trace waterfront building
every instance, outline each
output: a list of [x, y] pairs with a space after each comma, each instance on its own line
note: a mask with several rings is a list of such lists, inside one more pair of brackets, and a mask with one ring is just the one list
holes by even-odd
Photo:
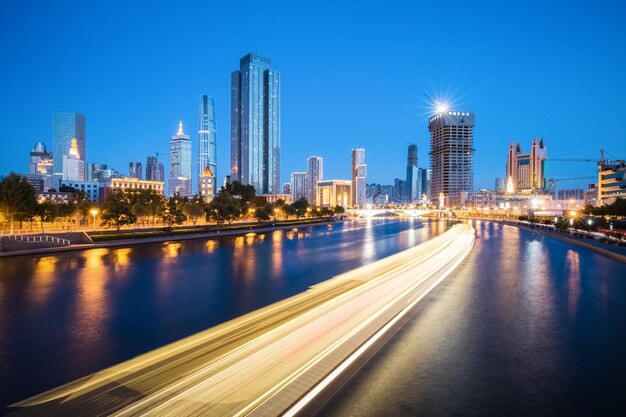
[[257, 193], [280, 193], [280, 74], [271, 68], [271, 59], [255, 53], [251, 53], [240, 59], [240, 69], [231, 73], [231, 180], [254, 186]]
[[291, 193], [294, 201], [296, 201], [303, 197], [308, 199], [306, 195], [307, 173], [305, 172], [293, 172], [291, 175]]
[[157, 157], [150, 156], [147, 157], [146, 170], [146, 180], [160, 182], [164, 182], [164, 165], [161, 163], [159, 163]]
[[180, 121], [177, 133], [171, 137], [170, 144], [170, 168], [168, 185], [169, 189], [169, 195], [172, 196], [178, 194], [182, 197], [188, 197], [192, 196], [192, 187], [191, 178], [192, 170], [191, 147], [191, 143], [189, 135], [184, 134], [182, 121]]
[[365, 161], [365, 149], [361, 148], [352, 149], [352, 201], [351, 203], [353, 207], [361, 207], [365, 205], [366, 201], [366, 195], [365, 191], [367, 171]]
[[291, 183], [284, 183], [283, 186], [283, 194], [291, 194]]
[[317, 187], [317, 195], [316, 200], [320, 207], [333, 207], [340, 206], [347, 208], [351, 204], [352, 198], [352, 181], [348, 180], [323, 180], [318, 182]]
[[420, 168], [420, 174], [419, 176], [421, 180], [421, 190], [422, 194], [421, 198], [423, 202], [427, 202], [431, 200], [431, 169]]
[[626, 164], [624, 160], [608, 161], [610, 160], [604, 160], [599, 162], [598, 167], [598, 179], [597, 204], [600, 205], [610, 204], [614, 202], [616, 198], [626, 198]]
[[206, 165], [202, 174], [199, 179], [199, 184], [198, 195], [202, 196], [206, 202], [210, 202], [214, 198], [216, 185], [215, 181], [215, 177], [213, 173], [208, 165]]
[[520, 142], [516, 145], [511, 141], [508, 152], [506, 168], [506, 193], [510, 194], [521, 193], [532, 193], [545, 192], [547, 188], [547, 182], [545, 176], [545, 162], [547, 158], [547, 148], [542, 138], [539, 142], [536, 138], [532, 140], [531, 151], [527, 153], [522, 153], [522, 148]]
[[65, 180], [61, 182], [61, 186], [66, 186], [71, 187], [85, 194], [88, 199], [95, 202], [99, 201], [99, 191], [100, 185], [99, 181], [77, 181]]
[[85, 171], [84, 166], [84, 161], [80, 159], [80, 155], [78, 149], [78, 144], [76, 139], [72, 139], [70, 143], [70, 148], [67, 155], [63, 154], [63, 180], [78, 181], [84, 181], [84, 175]]
[[317, 194], [316, 190], [317, 184], [322, 179], [323, 175], [323, 158], [316, 156], [310, 156], [307, 161], [306, 191], [306, 197], [309, 202], [313, 205], [317, 205], [316, 200]]
[[[214, 102], [213, 98], [203, 94], [200, 99], [198, 130], [198, 163], [197, 167], [198, 171], [198, 194], [202, 196], [202, 186], [201, 182], [207, 166], [213, 177], [213, 190], [215, 187], [215, 177], [217, 174], [217, 152], [216, 133], [215, 110]], [[213, 197], [214, 193], [210, 196]]]
[[142, 166], [141, 162], [130, 162], [129, 165], [129, 177], [131, 177], [139, 179], [143, 179], [142, 176]]
[[431, 169], [432, 173], [431, 186], [431, 198], [442, 193], [446, 196], [463, 192], [467, 193], [473, 191], [473, 131], [475, 124], [475, 117], [473, 112], [444, 110], [429, 118]]
[[408, 148], [406, 183], [407, 202], [412, 203], [418, 201], [422, 198], [422, 191], [420, 174], [420, 170], [418, 166], [418, 149], [416, 144], [411, 144]]
[[259, 194], [258, 196], [265, 199], [266, 202], [271, 204], [275, 203], [279, 200], [282, 200], [284, 203], [289, 204], [293, 203], [292, 195], [287, 193], [279, 193], [275, 194]]
[[151, 189], [162, 195], [164, 194], [164, 183], [162, 182], [145, 180], [140, 180], [136, 178], [124, 177], [119, 177], [115, 178], [110, 178], [99, 182], [99, 202], [102, 203], [116, 190], [128, 191], [131, 190], [144, 190]]
[[[64, 157], [68, 157], [72, 139], [75, 139], [77, 144], [77, 153], [81, 156], [83, 161], [86, 160], [86, 123], [85, 116], [75, 112], [54, 112], [53, 117], [53, 186], [58, 187], [62, 179], [70, 179], [64, 177]], [[83, 163], [82, 170], [77, 176], [83, 179], [85, 178], [84, 164]]]

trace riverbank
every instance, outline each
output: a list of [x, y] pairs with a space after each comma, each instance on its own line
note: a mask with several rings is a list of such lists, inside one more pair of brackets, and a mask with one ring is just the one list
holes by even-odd
[[615, 246], [601, 242], [597, 240], [579, 237], [574, 235], [567, 231], [561, 232], [548, 230], [544, 228], [539, 224], [534, 226], [511, 220], [507, 220], [471, 217], [470, 220], [476, 220], [493, 222], [513, 226], [545, 236], [557, 239], [565, 242], [594, 252], [626, 264], [626, 248]]
[[141, 236], [139, 232], [125, 233], [131, 237], [126, 238], [123, 234], [112, 233], [93, 235], [94, 243], [74, 244], [68, 246], [52, 247], [0, 252], [0, 257], [32, 255], [42, 255], [62, 252], [100, 248], [122, 247], [152, 243], [157, 243], [198, 239], [206, 239], [224, 236], [233, 236], [244, 235], [248, 233], [263, 233], [297, 227], [330, 223], [333, 219], [313, 219], [309, 220], [293, 220], [257, 223], [250, 223], [216, 226], [210, 226], [212, 230], [200, 229], [196, 231], [184, 232], [174, 230], [173, 232], [155, 231], [157, 235]]

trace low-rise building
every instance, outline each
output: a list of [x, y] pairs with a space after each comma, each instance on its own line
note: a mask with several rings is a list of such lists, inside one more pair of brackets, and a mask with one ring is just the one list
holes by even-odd
[[258, 194], [258, 197], [260, 197], [264, 198], [267, 202], [272, 204], [279, 200], [283, 200], [286, 204], [291, 204], [293, 201], [292, 196], [291, 194], [283, 193], [278, 193], [276, 194]]
[[601, 206], [602, 205], [610, 204], [614, 202], [616, 198], [626, 198], [626, 164], [624, 160], [610, 161], [606, 160], [600, 162], [598, 165], [598, 191], [597, 204]]
[[61, 186], [66, 186], [71, 187], [75, 189], [84, 193], [90, 200], [95, 202], [99, 201], [99, 195], [100, 183], [97, 181], [75, 181], [65, 180], [61, 182]]
[[134, 190], [144, 190], [151, 189], [162, 195], [164, 194], [164, 183], [156, 181], [140, 180], [136, 178], [121, 177], [119, 178], [110, 178], [99, 183], [99, 202], [102, 203], [116, 190], [121, 190], [125, 191]]
[[321, 207], [330, 207], [341, 206], [345, 208], [350, 206], [352, 199], [352, 181], [348, 180], [322, 180], [317, 183], [317, 201]]

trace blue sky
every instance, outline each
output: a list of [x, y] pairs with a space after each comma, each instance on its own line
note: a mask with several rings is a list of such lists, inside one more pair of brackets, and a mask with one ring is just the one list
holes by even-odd
[[[369, 182], [392, 183], [395, 177], [404, 177], [407, 145], [418, 143], [420, 166], [428, 167], [428, 109], [424, 94], [451, 97], [456, 109], [475, 111], [475, 186], [492, 188], [495, 177], [504, 175], [508, 142], [519, 139], [527, 150], [533, 137], [545, 138], [550, 156], [585, 158], [598, 156], [601, 147], [613, 158], [626, 158], [626, 134], [623, 128], [626, 109], [626, 8], [625, 2], [473, 2], [463, 1], [411, 2], [322, 1], [308, 2], [147, 2], [88, 1], [38, 2], [2, 0], [0, 7], [0, 173], [28, 171], [28, 153], [38, 139], [52, 147], [52, 111], [73, 109], [87, 116], [87, 161], [106, 163], [126, 174], [129, 161], [142, 161], [156, 151], [165, 153], [180, 118], [193, 141], [195, 159], [198, 103], [201, 93], [215, 97], [218, 135], [218, 174], [221, 181], [230, 168], [230, 73], [237, 68], [240, 57], [254, 50], [273, 59], [273, 67], [281, 72], [282, 140], [281, 179], [288, 182], [290, 172], [304, 170], [308, 155], [324, 156], [324, 178], [350, 178], [350, 149], [365, 146]], [[552, 177], [565, 178], [595, 175], [594, 164], [553, 161], [548, 168]], [[579, 187], [589, 181], [562, 182], [561, 188]]]

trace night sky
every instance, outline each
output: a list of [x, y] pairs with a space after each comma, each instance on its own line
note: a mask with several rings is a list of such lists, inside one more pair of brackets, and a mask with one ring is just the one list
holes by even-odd
[[[365, 146], [369, 182], [392, 184], [395, 177], [404, 178], [408, 144], [419, 144], [419, 166], [429, 167], [427, 119], [430, 111], [427, 95], [452, 101], [454, 109], [475, 111], [475, 188], [493, 188], [494, 178], [504, 174], [508, 144], [513, 139], [528, 149], [533, 137], [544, 138], [552, 157], [597, 158], [602, 147], [610, 158], [626, 158], [626, 134], [623, 127], [626, 108], [626, 2], [502, 2], [437, 1], [425, 2], [321, 2], [243, 2], [176, 1], [168, 5], [150, 1], [0, 1], [0, 174], [28, 171], [28, 152], [39, 139], [52, 149], [52, 113], [56, 110], [77, 111], [87, 116], [87, 161], [106, 163], [127, 175], [129, 161], [144, 161], [158, 150], [167, 169], [168, 144], [181, 119], [193, 142], [194, 190], [199, 95], [212, 95], [216, 103], [219, 183], [230, 169], [230, 73], [239, 67], [239, 58], [252, 50], [272, 58], [274, 68], [281, 72], [281, 180], [289, 181], [290, 172], [305, 170], [308, 155], [324, 157], [324, 179], [350, 178], [350, 149]], [[564, 178], [596, 175], [594, 164], [553, 161], [548, 168], [548, 176]], [[559, 188], [575, 188], [593, 180], [562, 182]]]

